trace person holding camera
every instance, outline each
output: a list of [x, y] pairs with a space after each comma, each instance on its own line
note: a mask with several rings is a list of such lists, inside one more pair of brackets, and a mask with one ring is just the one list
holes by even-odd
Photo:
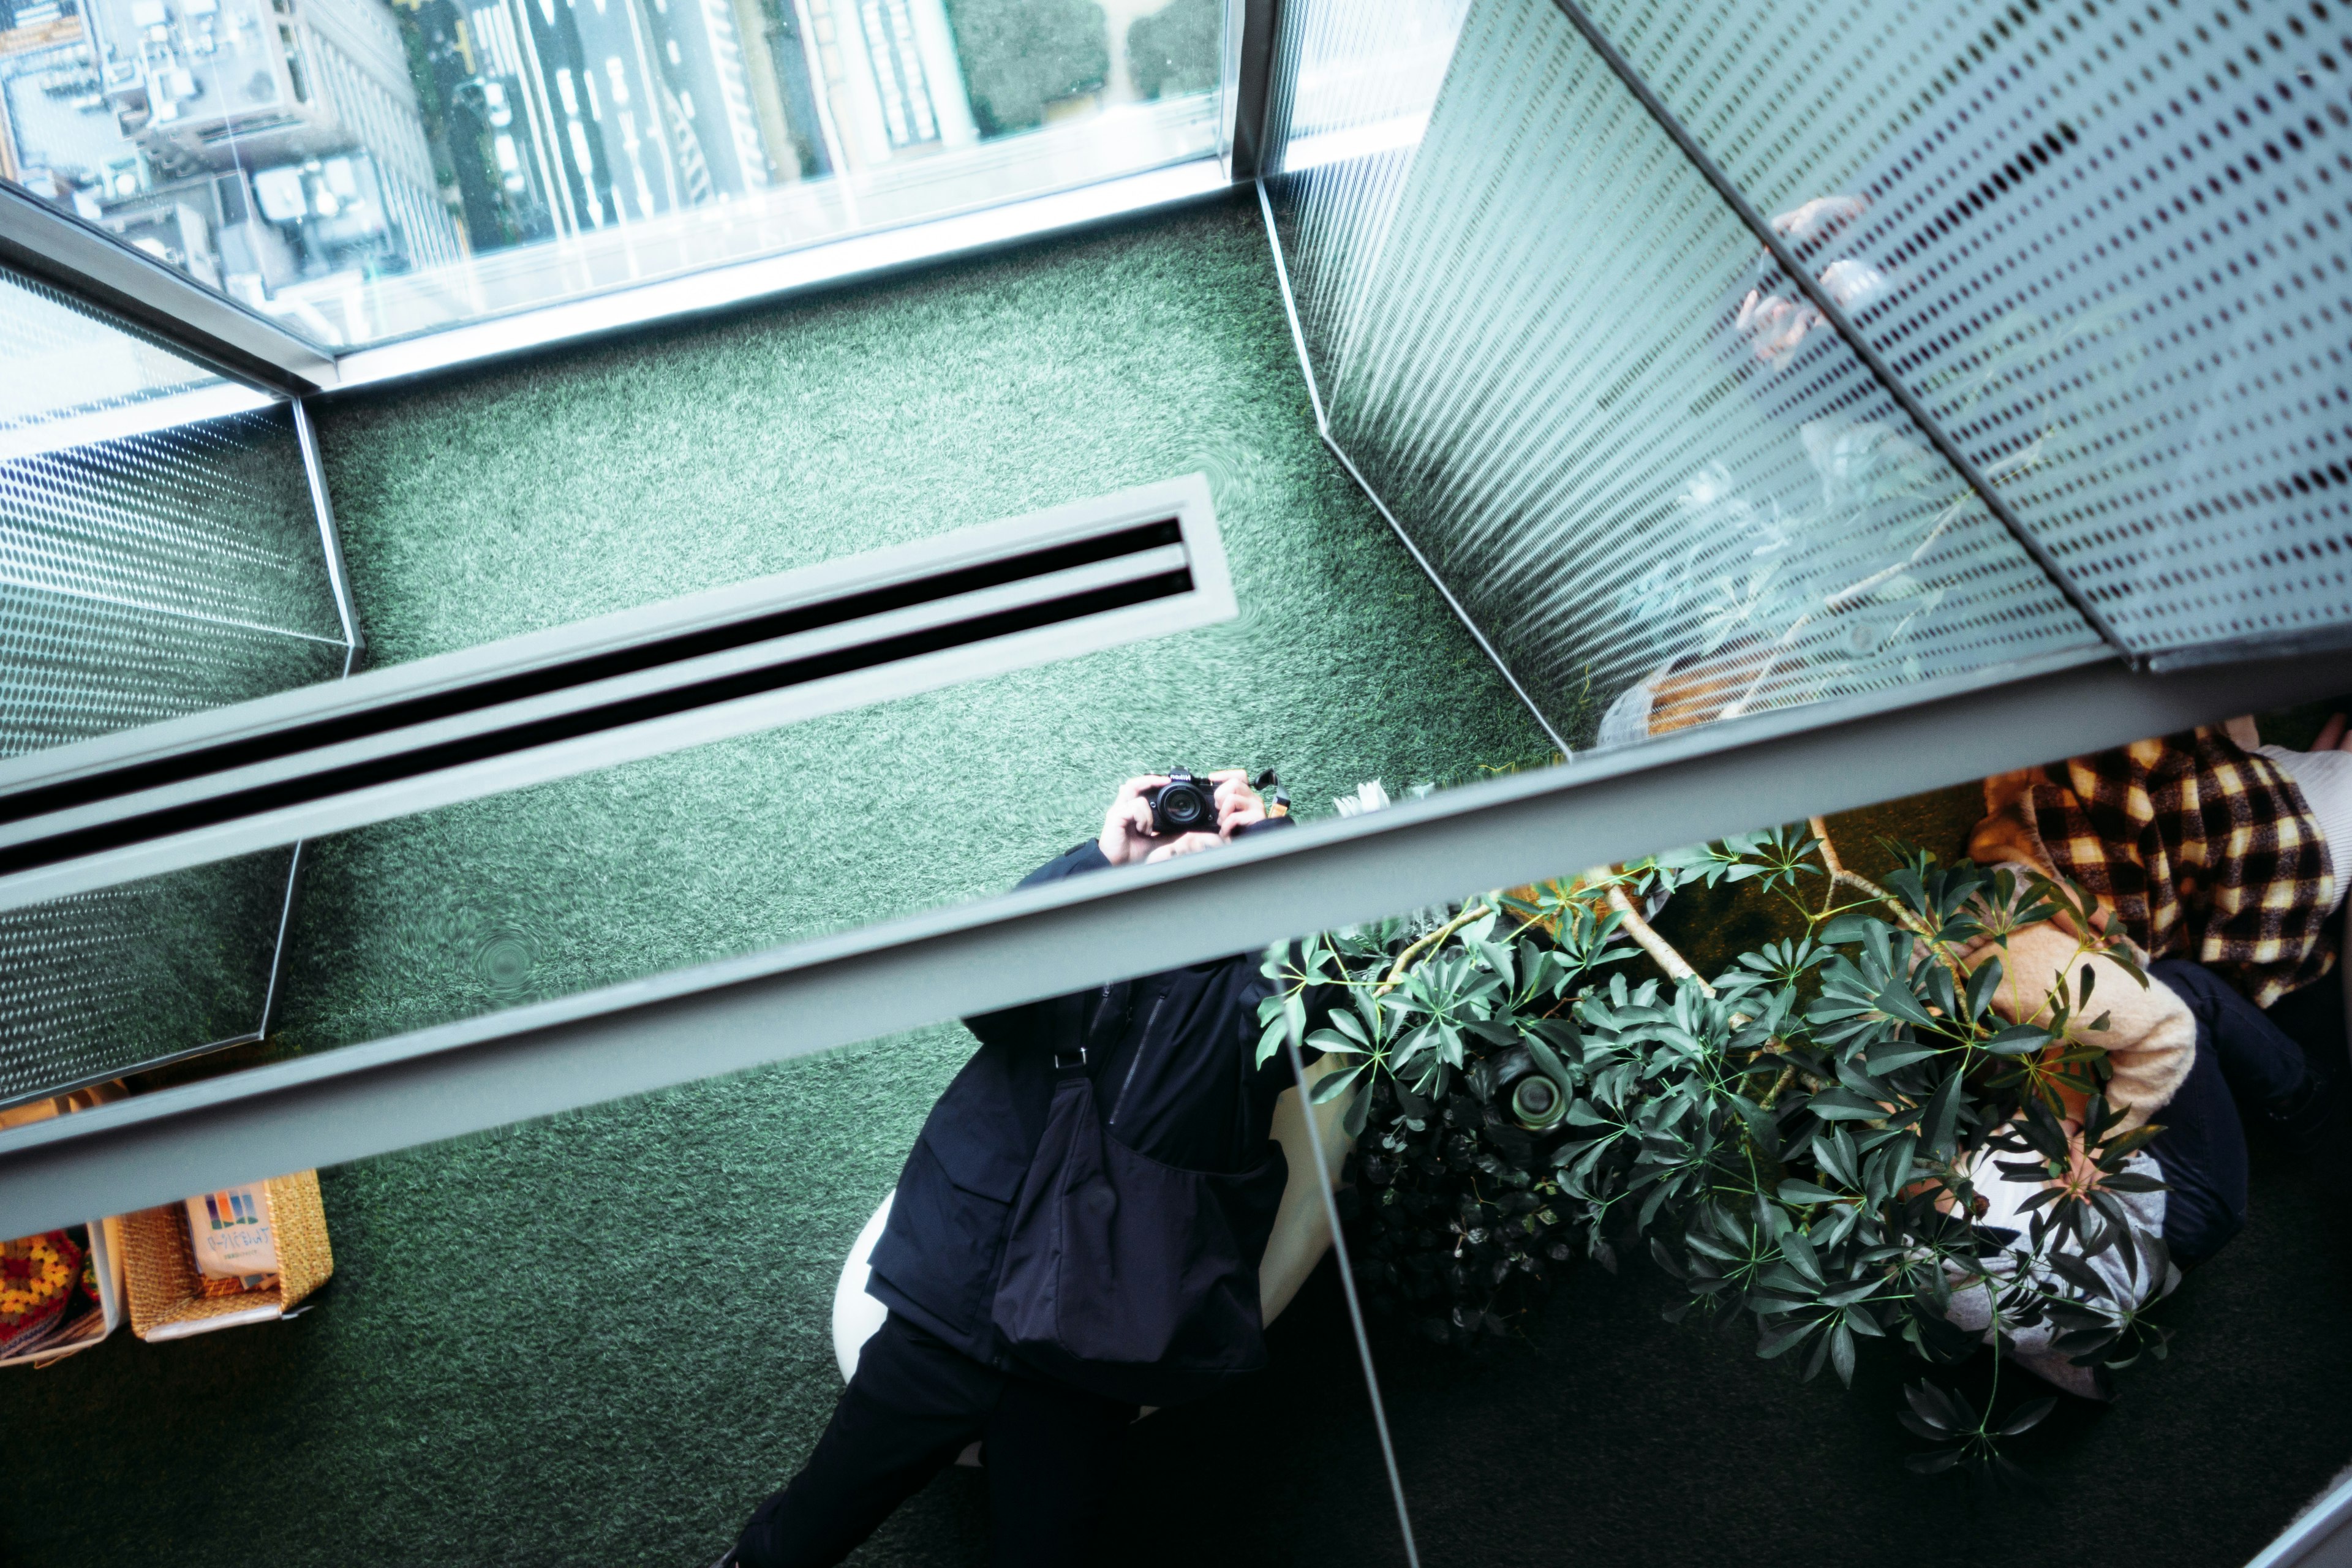
[[[1277, 1098], [1296, 1081], [1286, 1055], [1257, 1062], [1258, 1006], [1274, 987], [1248, 952], [966, 1019], [981, 1047], [936, 1104], [899, 1178], [867, 1289], [887, 1307], [810, 1459], [787, 1486], [760, 1505], [719, 1568], [812, 1568], [842, 1561], [904, 1500], [977, 1439], [989, 1479], [993, 1563], [1039, 1568], [1087, 1561], [1128, 1427], [1141, 1409], [1202, 1396], [1265, 1362], [1257, 1272], [1287, 1172], [1269, 1130]], [[1198, 777], [1179, 770], [1127, 780], [1108, 806], [1100, 833], [1024, 878], [1025, 887], [1114, 867], [1201, 852], [1289, 824], [1279, 795], [1271, 807], [1239, 770]]]

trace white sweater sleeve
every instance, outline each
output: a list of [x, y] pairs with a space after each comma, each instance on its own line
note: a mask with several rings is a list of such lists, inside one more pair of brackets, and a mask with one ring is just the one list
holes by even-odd
[[2267, 744], [2258, 747], [2259, 753], [2275, 763], [2293, 781], [2319, 827], [2329, 856], [2335, 906], [2342, 904], [2352, 883], [2352, 753], [2335, 750], [2304, 752]]

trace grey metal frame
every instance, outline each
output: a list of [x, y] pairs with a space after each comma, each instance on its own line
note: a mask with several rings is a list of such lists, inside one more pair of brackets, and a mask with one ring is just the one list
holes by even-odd
[[1254, 173], [1271, 69], [1272, 0], [1239, 0], [1248, 23], [1235, 80], [1225, 86], [1233, 143], [1202, 156], [1069, 189], [845, 237], [818, 244], [551, 302], [391, 342], [345, 350], [324, 349], [73, 216], [0, 183], [0, 258], [129, 320], [236, 379], [297, 397], [408, 380], [665, 321], [723, 311], [763, 300], [860, 281], [1217, 197]]
[[[352, 593], [315, 430], [306, 400], [299, 397], [291, 400], [291, 412], [306, 479], [320, 531], [323, 557], [338, 614], [349, 648], [355, 655], [364, 652], [365, 641]], [[347, 659], [344, 677], [352, 674], [351, 661]]]
[[[910, 544], [885, 549], [36, 752], [0, 763], [0, 805], [35, 790], [96, 784], [91, 799], [0, 824], [0, 847], [26, 847], [354, 767], [365, 767], [533, 723], [1033, 606], [1046, 608], [1099, 590], [1154, 584], [1182, 572], [1191, 586], [1013, 631], [542, 743], [321, 794], [0, 874], [0, 909], [16, 908], [838, 711], [1231, 619], [1238, 613], [1205, 477], [1196, 473]], [[1181, 542], [1058, 570], [436, 717], [118, 794], [102, 789], [110, 776], [190, 755], [228, 751], [331, 721], [362, 720], [400, 703], [462, 692], [504, 678], [948, 574], [1173, 521]]]
[[284, 394], [303, 395], [336, 380], [332, 354], [84, 221], [0, 182], [0, 259], [118, 314], [236, 379]]
[[2339, 1480], [2250, 1563], [2249, 1568], [2352, 1568], [2352, 1477]]
[[977, 1011], [989, 1010], [1436, 901], [1815, 813], [1833, 811], [2352, 687], [2352, 658], [2307, 658], [2158, 677], [2135, 673], [2105, 655], [1912, 689], [1895, 700], [1818, 705], [1722, 723], [1560, 767], [1466, 785], [1385, 811], [1255, 837], [1217, 853], [1057, 882], [730, 960], [163, 1090], [0, 1135], [0, 1235], [26, 1234], [91, 1213], [117, 1213], [220, 1185], [363, 1157], [725, 1074]]
[[1235, 184], [1252, 181], [1261, 173], [1267, 142], [1267, 120], [1275, 46], [1279, 22], [1279, 0], [1226, 0], [1223, 152], [1227, 177]]
[[1218, 196], [1231, 188], [1221, 159], [1213, 154], [1066, 190], [897, 226], [858, 233], [808, 247], [582, 296], [338, 353], [323, 390], [339, 391], [423, 377], [480, 363], [597, 338], [643, 326], [710, 314], [767, 300], [878, 278]]

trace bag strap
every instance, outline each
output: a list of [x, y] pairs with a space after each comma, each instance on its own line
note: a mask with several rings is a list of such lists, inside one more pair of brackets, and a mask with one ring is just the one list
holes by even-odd
[[1060, 1079], [1091, 1076], [1095, 1051], [1114, 1049], [1127, 1028], [1131, 988], [1128, 981], [1108, 983], [1096, 992], [1076, 994], [1055, 999], [1053, 1065]]

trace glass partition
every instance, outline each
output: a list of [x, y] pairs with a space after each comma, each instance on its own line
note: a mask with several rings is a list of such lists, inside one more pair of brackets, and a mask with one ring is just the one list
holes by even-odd
[[[975, 1048], [972, 1036], [952, 1024], [457, 1142], [361, 1162], [320, 1173], [334, 1276], [301, 1317], [160, 1344], [117, 1338], [39, 1374], [9, 1368], [11, 1409], [51, 1433], [0, 1479], [9, 1547], [32, 1561], [93, 1550], [205, 1565], [248, 1562], [256, 1550], [298, 1561], [360, 1552], [423, 1566], [497, 1560], [711, 1563], [806, 1459], [886, 1308], [866, 1290], [880, 1214], [929, 1111]], [[1224, 1394], [1146, 1415], [1125, 1435], [1107, 1510], [1122, 1560], [1305, 1564], [1338, 1552], [1382, 1568], [1406, 1562], [1353, 1334], [1329, 1264], [1285, 1276], [1297, 1291], [1267, 1327], [1267, 1364]], [[958, 1463], [901, 1505], [856, 1561], [892, 1564], [988, 1560], [991, 1470]], [[234, 1523], [208, 1507], [225, 1468], [245, 1477]], [[1313, 1257], [1311, 1234], [1284, 1241]]]
[[[1392, 146], [1324, 163], [1317, 137], [1303, 138], [1309, 166], [1268, 181], [1276, 228], [1293, 265], [1302, 332], [1334, 444], [1349, 458], [1563, 741], [1580, 749], [2033, 658], [2095, 652], [2097, 638], [1868, 369], [1822, 330], [1799, 371], [1751, 353], [1743, 320], [1780, 287], [1754, 237], [1555, 5], [1528, 0], [1472, 8], [1424, 121], [1394, 105]], [[1374, 41], [1395, 34], [1356, 19]]]
[[1590, 14], [1698, 142], [1801, 249], [1890, 366], [2134, 648], [2161, 655], [2208, 643], [2340, 633], [2352, 602], [2336, 550], [2347, 513], [2342, 422], [2326, 390], [2342, 376], [2326, 350], [2308, 342], [2333, 265], [2332, 151], [2347, 121], [2340, 16], [2328, 8], [2188, 5], [2116, 25], [2061, 8], [2021, 16], [2006, 6], [1664, 5], [1602, 0]]
[[0, 41], [1, 174], [325, 348], [358, 345], [867, 231], [1046, 193], [1218, 153], [1223, 0], [88, 0], [82, 5], [20, 6]]
[[1372, 11], [1314, 0], [1285, 10], [1266, 199], [1328, 432], [1548, 721], [1574, 748], [1610, 747], [1722, 719], [2126, 651], [2162, 664], [2294, 640], [2340, 642], [2346, 584], [2332, 544], [2346, 514], [2322, 351], [2295, 349], [2316, 321], [2326, 151], [2345, 113], [2325, 20], [2196, 10], [2121, 35], [2073, 16], [1991, 7], [1694, 7], [1514, 1]]
[[[291, 411], [28, 280], [0, 277], [0, 344], [9, 405], [0, 415], [0, 778], [39, 769], [51, 750], [341, 676], [350, 654]], [[49, 1094], [217, 1044], [257, 1037], [264, 1027], [289, 891], [291, 848], [279, 847], [0, 913], [0, 1102]]]

